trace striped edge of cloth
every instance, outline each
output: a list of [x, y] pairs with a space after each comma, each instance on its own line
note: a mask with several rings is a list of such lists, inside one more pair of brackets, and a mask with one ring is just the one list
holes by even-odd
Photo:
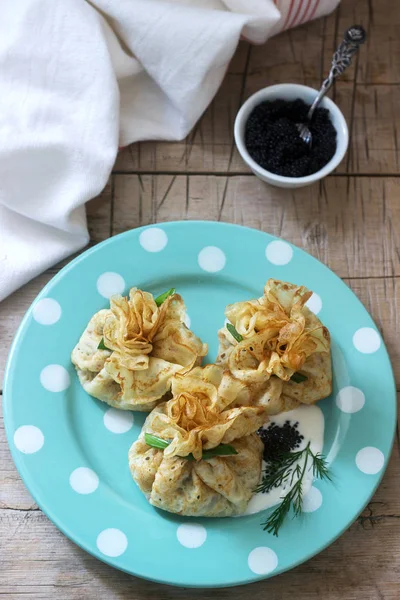
[[279, 10], [287, 8], [286, 16], [285, 16], [280, 30], [283, 31], [294, 27], [304, 23], [305, 22], [313, 19], [320, 3], [320, 0], [290, 0], [290, 2], [278, 0], [273, 0]]

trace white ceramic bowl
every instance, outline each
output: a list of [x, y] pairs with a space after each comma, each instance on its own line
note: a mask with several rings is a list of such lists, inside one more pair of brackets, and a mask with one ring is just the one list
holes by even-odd
[[299, 98], [311, 105], [319, 91], [310, 87], [291, 83], [270, 86], [263, 89], [254, 94], [242, 105], [235, 119], [234, 134], [236, 145], [243, 159], [258, 178], [274, 186], [290, 188], [302, 187], [314, 183], [327, 175], [335, 169], [344, 157], [348, 146], [348, 130], [345, 118], [340, 110], [333, 101], [326, 97], [322, 101], [320, 106], [329, 109], [330, 117], [337, 132], [337, 147], [334, 156], [322, 169], [308, 176], [295, 178], [280, 176], [264, 169], [252, 159], [245, 146], [244, 135], [246, 122], [253, 108], [262, 102], [268, 100], [274, 100], [280, 98], [287, 100], [294, 100]]

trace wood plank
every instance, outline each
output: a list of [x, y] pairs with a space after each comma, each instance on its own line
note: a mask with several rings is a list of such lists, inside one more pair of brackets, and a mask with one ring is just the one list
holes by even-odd
[[[358, 84], [356, 88], [351, 146], [349, 152], [348, 171], [354, 173], [392, 173], [398, 175], [400, 158], [400, 114], [398, 108], [400, 104], [400, 85], [364, 85]], [[340, 86], [338, 104], [344, 92], [343, 86]], [[342, 165], [347, 164], [344, 160]]]
[[269, 85], [288, 82], [304, 84], [313, 87], [319, 87], [323, 73], [323, 59], [332, 55], [333, 39], [335, 28], [336, 15], [334, 13], [325, 18], [313, 21], [291, 30], [286, 31], [268, 40], [265, 45], [259, 45], [252, 48], [248, 74], [246, 81], [246, 97], [260, 89]]
[[400, 101], [400, 85], [371, 85], [344, 83], [336, 83], [335, 89], [334, 100], [343, 112], [351, 132], [348, 152], [336, 170], [336, 173], [361, 174], [392, 174], [398, 176], [400, 159], [400, 115], [397, 107]]
[[37, 509], [37, 506], [22, 481], [17, 471], [12, 459], [6, 437], [5, 432], [2, 411], [2, 402], [3, 398], [0, 394], [0, 509], [31, 510]]
[[[239, 174], [250, 173], [249, 169], [238, 153], [233, 141], [233, 125], [239, 102], [240, 87], [239, 76], [228, 76], [224, 85], [198, 125], [184, 142], [164, 142], [135, 144], [121, 151], [118, 157], [115, 169], [118, 173], [132, 172], [211, 173], [232, 173]], [[335, 87], [334, 99], [342, 111], [349, 125], [353, 122], [349, 152], [337, 169], [336, 173], [363, 174], [389, 174], [398, 175], [400, 156], [400, 117], [397, 109], [400, 99], [400, 85], [367, 85], [359, 84], [355, 89], [352, 83], [338, 82]], [[248, 76], [244, 99], [262, 87], [261, 81], [266, 75], [257, 73]], [[226, 89], [230, 77], [236, 77], [235, 86], [228, 93]], [[215, 122], [223, 128], [223, 133], [218, 131]], [[220, 93], [225, 101], [220, 101]], [[226, 105], [228, 96], [230, 106]], [[353, 108], [353, 93], [355, 97]]]
[[248, 55], [249, 49], [251, 45], [245, 40], [240, 40], [237, 48], [228, 67], [228, 74], [237, 74], [242, 75], [245, 71]]
[[200, 598], [204, 600], [243, 600], [251, 597], [257, 600], [264, 600], [266, 596], [274, 600], [320, 600], [336, 600], [340, 597], [349, 600], [398, 600], [400, 592], [400, 555], [398, 551], [398, 541], [400, 537], [400, 519], [396, 517], [376, 517], [373, 523], [359, 520], [331, 546], [308, 562], [285, 574], [257, 584], [226, 589], [194, 590], [164, 586], [135, 578], [113, 569], [85, 553], [57, 531], [40, 511], [4, 511], [0, 512], [0, 550], [2, 561], [1, 594], [16, 598], [46, 599], [55, 594], [59, 597], [80, 600], [97, 598], [143, 600]]
[[86, 208], [88, 227], [90, 239], [92, 245], [99, 242], [103, 241], [109, 237], [111, 232], [111, 221], [112, 199], [113, 192], [112, 181], [111, 177], [106, 186], [100, 195], [87, 203]]
[[47, 283], [51, 278], [52, 274], [43, 274], [33, 280], [0, 303], [0, 380], [2, 383], [7, 358], [12, 341], [26, 311], [39, 292]]
[[[344, 31], [352, 24], [360, 24], [364, 26], [368, 36], [366, 44], [360, 51], [357, 78], [357, 83], [368, 84], [399, 84], [400, 76], [400, 4], [391, 0], [343, 0], [339, 7], [337, 32], [339, 41]], [[344, 80], [351, 81], [353, 77], [350, 70], [342, 76]], [[328, 65], [328, 56], [325, 56], [325, 70]]]
[[[238, 176], [231, 177], [194, 175], [190, 176], [154, 175], [141, 176], [142, 184], [140, 188], [137, 175], [123, 176], [116, 175], [115, 179], [114, 234], [153, 221], [202, 218], [231, 222], [263, 230], [282, 237], [303, 248], [329, 266], [341, 277], [375, 277], [400, 275], [399, 253], [400, 241], [399, 237], [400, 207], [398, 200], [400, 192], [400, 181], [396, 178], [364, 178], [330, 177], [318, 184], [296, 190], [288, 190], [270, 187], [254, 177]], [[137, 207], [142, 202], [142, 211]]]
[[238, 223], [261, 229], [282, 237], [301, 247], [329, 266], [341, 277], [373, 277], [399, 275], [400, 265], [395, 251], [399, 246], [399, 231], [396, 225], [400, 210], [397, 198], [400, 188], [400, 182], [396, 179], [331, 177], [313, 186], [292, 190], [272, 188], [254, 178], [230, 177], [224, 206], [221, 212], [221, 220]]

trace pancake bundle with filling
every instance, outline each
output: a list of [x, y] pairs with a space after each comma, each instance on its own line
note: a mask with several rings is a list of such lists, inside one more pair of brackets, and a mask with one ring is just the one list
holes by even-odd
[[128, 298], [117, 295], [111, 298], [109, 309], [101, 310], [92, 317], [72, 353], [72, 361], [76, 367], [79, 379], [84, 389], [91, 395], [116, 408], [127, 410], [149, 411], [170, 392], [172, 378], [175, 374], [185, 372], [199, 364], [208, 351], [207, 346], [184, 325], [186, 314], [186, 308], [180, 294], [169, 295], [159, 307], [151, 294], [132, 287]]

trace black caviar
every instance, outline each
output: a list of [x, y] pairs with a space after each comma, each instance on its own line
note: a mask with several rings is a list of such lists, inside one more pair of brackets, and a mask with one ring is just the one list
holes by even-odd
[[306, 122], [306, 117], [310, 106], [300, 99], [289, 101], [282, 99], [277, 99], [273, 101], [266, 101], [256, 106], [250, 114], [245, 127], [245, 145], [250, 155], [262, 168], [279, 175], [289, 177], [301, 177], [313, 174], [325, 166], [332, 158], [336, 150], [336, 131], [331, 121], [328, 110], [324, 108], [317, 108], [309, 125], [312, 136], [312, 143], [311, 148], [300, 138], [296, 124]]
[[271, 423], [267, 428], [261, 428], [258, 430], [258, 434], [264, 445], [263, 456], [264, 460], [268, 462], [281, 455], [292, 451], [299, 447], [304, 438], [305, 437], [298, 432], [298, 421], [292, 424], [288, 419], [281, 427], [275, 423]]

